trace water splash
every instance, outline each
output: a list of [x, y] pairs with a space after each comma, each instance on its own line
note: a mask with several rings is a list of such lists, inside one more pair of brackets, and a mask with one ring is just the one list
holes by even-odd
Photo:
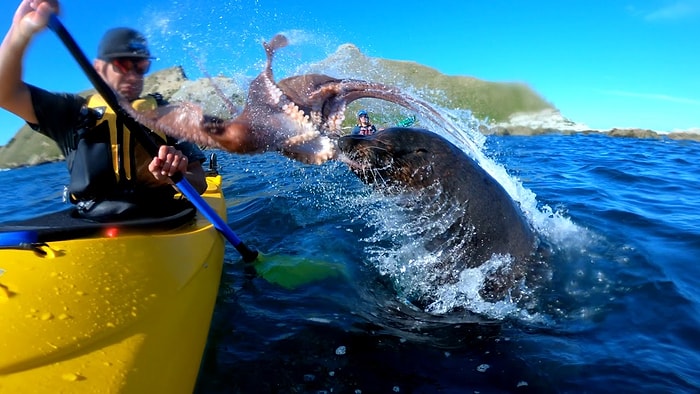
[[[445, 234], [463, 212], [459, 207], [434, 207], [448, 213], [436, 220], [429, 210], [430, 204], [421, 204], [420, 197], [414, 203], [406, 202], [406, 196], [395, 197], [377, 193], [371, 197], [375, 201], [361, 212], [372, 231], [365, 239], [367, 260], [381, 275], [390, 279], [396, 289], [398, 297], [422, 305], [425, 311], [436, 314], [444, 314], [456, 310], [463, 309], [497, 319], [512, 317], [532, 321], [540, 321], [542, 317], [534, 306], [532, 296], [536, 297], [536, 290], [519, 283], [513, 289], [517, 296], [496, 302], [484, 300], [480, 295], [489, 274], [500, 268], [508, 268], [512, 261], [510, 256], [495, 256], [477, 268], [463, 270], [455, 283], [446, 280], [440, 262], [445, 256], [441, 253], [454, 253], [460, 247], [468, 247], [457, 243], [450, 251], [430, 252], [423, 246], [437, 234]], [[414, 97], [420, 112], [416, 114], [421, 127], [429, 129], [448, 139], [476, 161], [503, 186], [506, 191], [518, 204], [531, 225], [544, 242], [568, 248], [573, 244], [583, 245], [590, 241], [584, 230], [575, 225], [564, 213], [538, 203], [535, 193], [528, 189], [486, 150], [486, 138], [478, 129], [484, 124], [466, 109], [449, 109], [433, 103], [441, 93], [404, 85], [400, 87], [405, 94]], [[375, 71], [366, 72], [362, 70], [333, 67], [332, 71], [344, 73], [336, 77], [350, 77], [371, 80]], [[385, 114], [396, 111], [395, 105], [374, 100], [371, 111]], [[316, 65], [315, 72], [331, 73]], [[393, 78], [385, 74], [382, 81]], [[427, 107], [436, 108], [436, 114]]]

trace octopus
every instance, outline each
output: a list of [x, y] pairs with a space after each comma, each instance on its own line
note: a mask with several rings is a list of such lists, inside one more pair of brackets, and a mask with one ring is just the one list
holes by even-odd
[[392, 102], [416, 112], [423, 112], [435, 119], [442, 119], [439, 113], [424, 102], [402, 93], [399, 89], [384, 84], [356, 79], [340, 79], [321, 74], [306, 74], [294, 76], [275, 82], [272, 67], [275, 52], [289, 44], [284, 34], [277, 34], [268, 42], [262, 42], [267, 56], [265, 69], [251, 82], [243, 110], [234, 117], [234, 106], [228, 102], [233, 118], [225, 119], [203, 113], [202, 107], [193, 102], [185, 102], [169, 104], [144, 113], [134, 111], [129, 105], [123, 105], [124, 109], [139, 122], [151, 129], [158, 130], [174, 137], [189, 140], [201, 146], [218, 148], [232, 153], [253, 154], [274, 151], [304, 163], [319, 164], [338, 157], [337, 141], [348, 103], [361, 98], [372, 98]]

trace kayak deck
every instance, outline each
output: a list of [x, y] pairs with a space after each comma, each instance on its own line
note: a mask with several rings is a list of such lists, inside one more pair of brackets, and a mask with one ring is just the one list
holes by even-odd
[[[207, 220], [198, 214], [168, 231], [161, 228], [105, 227], [83, 238], [66, 240], [41, 239], [41, 243], [32, 248], [13, 248], [0, 250], [0, 332], [0, 392], [191, 392], [195, 383], [208, 332], [221, 274], [224, 252], [224, 239]], [[203, 197], [223, 219], [226, 215], [220, 176], [208, 177], [209, 186]]]

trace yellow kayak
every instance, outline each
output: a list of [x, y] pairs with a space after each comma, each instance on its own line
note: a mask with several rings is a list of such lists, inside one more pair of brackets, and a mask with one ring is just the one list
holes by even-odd
[[[141, 393], [184, 393], [193, 391], [207, 338], [223, 265], [224, 239], [208, 221], [198, 214], [171, 229], [139, 226], [135, 228], [103, 226], [82, 238], [21, 244], [0, 248], [0, 393], [109, 393], [118, 392]], [[202, 196], [223, 219], [227, 213], [221, 186], [221, 176], [208, 176], [208, 190]]]

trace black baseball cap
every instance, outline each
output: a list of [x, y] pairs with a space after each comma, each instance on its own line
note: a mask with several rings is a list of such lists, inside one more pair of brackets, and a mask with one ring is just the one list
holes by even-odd
[[109, 29], [104, 35], [99, 44], [97, 58], [104, 60], [109, 60], [122, 57], [143, 58], [153, 58], [147, 46], [146, 38], [139, 32], [133, 29], [124, 27]]

